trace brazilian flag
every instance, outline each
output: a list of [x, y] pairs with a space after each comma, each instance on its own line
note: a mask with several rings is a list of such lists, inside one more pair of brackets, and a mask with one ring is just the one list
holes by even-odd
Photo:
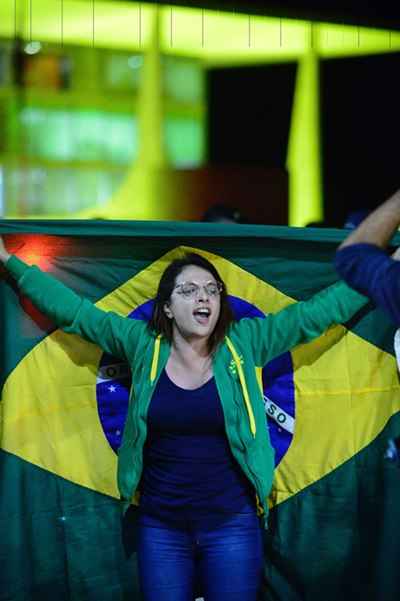
[[[393, 347], [394, 327], [380, 311], [368, 305], [350, 323], [333, 327], [312, 343], [301, 345], [265, 366], [261, 374], [269, 433], [276, 452], [276, 474], [271, 499], [270, 525], [265, 537], [266, 555], [262, 601], [396, 601], [400, 599], [400, 467], [384, 457], [389, 440], [400, 435], [400, 387]], [[89, 342], [59, 330], [24, 297], [6, 272], [0, 274], [1, 493], [0, 498], [0, 599], [10, 601], [111, 601], [140, 599], [135, 562], [134, 530], [128, 517], [122, 520], [116, 485], [117, 452], [126, 418], [130, 373], [127, 366]], [[127, 222], [33, 222], [0, 221], [0, 233], [7, 234], [7, 246], [25, 261], [35, 263], [105, 310], [113, 310], [131, 319], [149, 320], [158, 279], [169, 261], [190, 248], [212, 259], [226, 283], [236, 318], [261, 316], [307, 298], [338, 279], [331, 264], [334, 251], [343, 236], [339, 231], [241, 225]]]

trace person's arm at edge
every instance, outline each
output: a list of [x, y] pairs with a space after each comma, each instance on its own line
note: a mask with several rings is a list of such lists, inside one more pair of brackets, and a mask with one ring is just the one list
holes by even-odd
[[397, 190], [395, 193], [369, 215], [341, 244], [338, 249], [339, 250], [353, 244], [366, 243], [375, 245], [382, 249], [386, 247], [393, 235], [400, 225], [400, 190]]
[[393, 254], [391, 258], [383, 251], [400, 224], [400, 189], [398, 191], [366, 218], [344, 241], [338, 248], [335, 259], [335, 266], [340, 276], [350, 285], [360, 292], [366, 294], [379, 306], [387, 312], [397, 324], [400, 320], [400, 308], [397, 301], [400, 293], [400, 267], [398, 250]]

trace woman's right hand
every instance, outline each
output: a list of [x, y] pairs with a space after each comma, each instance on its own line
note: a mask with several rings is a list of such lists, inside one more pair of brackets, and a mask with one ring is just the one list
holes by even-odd
[[11, 255], [7, 251], [5, 246], [3, 237], [0, 234], [0, 262], [4, 263], [8, 260]]

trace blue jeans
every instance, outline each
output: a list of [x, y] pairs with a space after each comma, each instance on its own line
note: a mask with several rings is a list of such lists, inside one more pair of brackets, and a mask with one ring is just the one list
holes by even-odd
[[263, 563], [263, 555], [261, 527], [255, 512], [242, 512], [219, 520], [211, 527], [209, 517], [206, 524], [200, 518], [171, 525], [154, 517], [143, 515], [139, 517], [138, 544], [138, 561], [140, 585], [144, 601], [193, 601], [195, 595], [204, 597], [205, 601], [256, 601], [261, 582]]

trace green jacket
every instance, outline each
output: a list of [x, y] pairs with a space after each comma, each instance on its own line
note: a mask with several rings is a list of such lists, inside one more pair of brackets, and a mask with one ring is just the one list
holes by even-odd
[[[213, 371], [224, 414], [226, 432], [233, 455], [254, 488], [259, 514], [263, 515], [265, 525], [268, 512], [267, 498], [271, 489], [274, 467], [274, 452], [269, 439], [261, 383], [261, 368], [272, 359], [300, 344], [318, 337], [332, 324], [345, 322], [366, 303], [365, 298], [340, 282], [325, 289], [309, 300], [295, 303], [278, 312], [262, 318], [245, 318], [232, 324], [224, 341], [215, 352], [213, 359]], [[153, 333], [144, 321], [126, 318], [100, 309], [36, 267], [30, 267], [15, 257], [11, 257], [6, 266], [18, 281], [21, 291], [27, 296], [64, 331], [76, 334], [99, 345], [104, 351], [127, 361], [133, 374], [128, 414], [118, 460], [118, 484], [121, 497], [126, 507], [137, 498], [137, 489], [143, 469], [143, 448], [147, 433], [147, 411], [158, 379], [166, 364], [170, 351], [170, 346], [166, 339]]]

